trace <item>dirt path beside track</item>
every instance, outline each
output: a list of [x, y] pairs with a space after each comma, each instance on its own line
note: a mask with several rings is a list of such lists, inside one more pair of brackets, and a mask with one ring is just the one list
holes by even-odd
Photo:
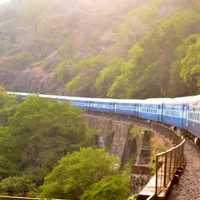
[[179, 184], [175, 186], [171, 193], [169, 197], [169, 200], [200, 200], [200, 150], [197, 150], [197, 149], [191, 142], [187, 141], [185, 147], [185, 153], [186, 161], [187, 163], [186, 168], [180, 179]]

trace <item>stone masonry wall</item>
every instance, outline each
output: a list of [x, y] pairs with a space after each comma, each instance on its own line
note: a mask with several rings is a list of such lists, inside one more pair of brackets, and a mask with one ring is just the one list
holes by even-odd
[[125, 152], [128, 139], [129, 131], [133, 125], [129, 122], [125, 122], [102, 116], [86, 114], [85, 116], [91, 127], [95, 128], [97, 132], [98, 140], [97, 142], [99, 146], [104, 147], [109, 147], [110, 153], [115, 155], [118, 156], [121, 161], [123, 160], [124, 152]]

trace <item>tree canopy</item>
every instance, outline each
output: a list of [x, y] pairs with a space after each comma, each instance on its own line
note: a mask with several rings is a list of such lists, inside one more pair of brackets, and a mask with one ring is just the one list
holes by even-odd
[[[199, 92], [198, 71], [199, 60], [197, 56], [199, 51], [198, 42], [192, 44], [189, 38], [200, 33], [200, 5], [198, 0], [147, 0], [143, 1], [133, 0], [118, 0], [111, 8], [106, 0], [87, 1], [77, 0], [76, 7], [73, 1], [59, 1], [46, 0], [42, 2], [31, 0], [21, 2], [19, 6], [13, 7], [15, 15], [0, 11], [0, 18], [6, 22], [2, 26], [0, 54], [1, 69], [9, 78], [0, 77], [9, 88], [40, 92], [43, 91], [77, 96], [123, 98], [171, 97], [196, 94]], [[16, 49], [23, 36], [23, 45]], [[97, 12], [89, 12], [92, 7]], [[19, 27], [19, 31], [16, 31], [15, 26]], [[50, 27], [48, 21], [52, 22]], [[22, 35], [21, 30], [25, 30]]]
[[104, 149], [82, 148], [79, 152], [75, 152], [70, 155], [63, 158], [53, 170], [45, 179], [45, 183], [42, 187], [42, 191], [41, 196], [48, 198], [62, 198], [67, 199], [76, 200], [80, 199], [80, 197], [89, 186], [98, 181], [104, 177], [116, 173], [116, 169], [118, 162], [116, 158], [107, 154]]
[[130, 194], [130, 175], [126, 174], [120, 174], [116, 175], [110, 176], [104, 178], [98, 182], [90, 186], [88, 190], [87, 189], [83, 195], [82, 194], [81, 200], [114, 200], [112, 199], [119, 200], [126, 200], [127, 198]]
[[[73, 107], [66, 102], [59, 102], [41, 98], [37, 96], [30, 96], [24, 101], [20, 101], [16, 103], [12, 114], [4, 124], [0, 128], [0, 180], [1, 180], [10, 176], [20, 176], [27, 175], [34, 176], [34, 182], [40, 185], [43, 181], [44, 176], [48, 174], [57, 162], [59, 160], [63, 157], [75, 151], [78, 151], [82, 147], [95, 144], [93, 142], [93, 130], [89, 128], [86, 122], [83, 118], [82, 113], [79, 109]], [[0, 99], [9, 98], [15, 98], [6, 95], [2, 97], [0, 95]], [[4, 111], [7, 104], [6, 104], [1, 106]]]

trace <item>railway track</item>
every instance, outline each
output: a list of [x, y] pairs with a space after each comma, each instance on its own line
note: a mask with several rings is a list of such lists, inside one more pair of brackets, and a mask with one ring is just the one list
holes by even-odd
[[178, 184], [174, 186], [174, 188], [171, 193], [169, 197], [169, 200], [200, 200], [200, 151], [196, 148], [192, 142], [188, 141], [187, 141], [185, 145], [185, 152], [186, 164], [187, 162], [186, 168], [180, 179]]

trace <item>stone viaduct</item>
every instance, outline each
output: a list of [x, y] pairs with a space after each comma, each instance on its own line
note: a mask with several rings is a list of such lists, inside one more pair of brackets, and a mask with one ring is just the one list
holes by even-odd
[[109, 149], [110, 153], [116, 155], [120, 160], [122, 165], [126, 163], [129, 159], [133, 162], [132, 173], [132, 179], [135, 184], [132, 187], [133, 192], [139, 192], [149, 180], [151, 176], [152, 152], [151, 137], [157, 137], [171, 145], [177, 144], [180, 137], [176, 137], [182, 132], [166, 125], [151, 121], [139, 119], [137, 118], [124, 116], [113, 114], [109, 114], [92, 112], [88, 112], [85, 116], [90, 126], [96, 130], [97, 138], [97, 142], [98, 146], [105, 147]]

